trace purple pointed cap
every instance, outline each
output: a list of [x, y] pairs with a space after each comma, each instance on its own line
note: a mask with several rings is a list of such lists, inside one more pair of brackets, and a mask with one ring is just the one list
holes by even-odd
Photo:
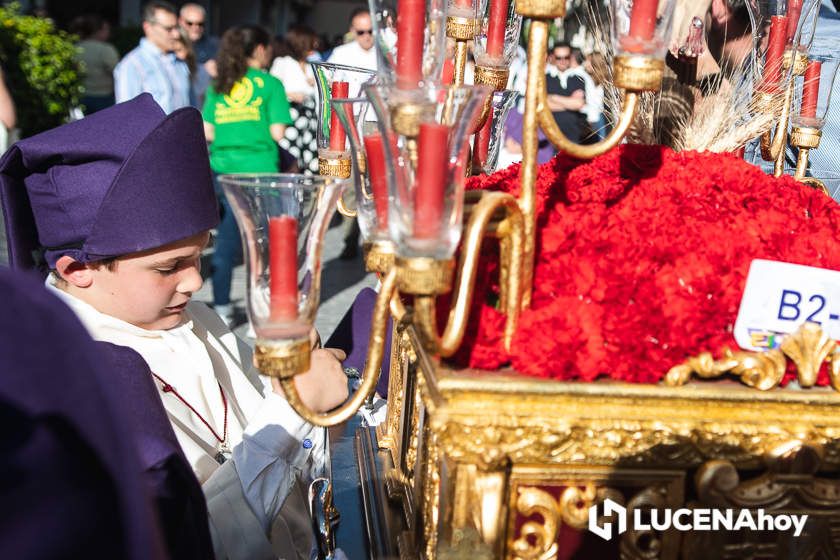
[[60, 256], [68, 255], [81, 262], [89, 262], [155, 248], [208, 230], [216, 226], [219, 216], [200, 113], [192, 108], [180, 109], [167, 116], [148, 93], [99, 112], [80, 120], [17, 142], [0, 161], [0, 197], [5, 217], [10, 267], [32, 268], [40, 265], [39, 254], [43, 251], [46, 266], [52, 269]]

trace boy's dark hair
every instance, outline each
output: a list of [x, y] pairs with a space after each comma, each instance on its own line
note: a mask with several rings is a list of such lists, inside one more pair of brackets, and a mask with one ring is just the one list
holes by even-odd
[[[96, 268], [103, 267], [107, 270], [112, 272], [116, 269], [117, 265], [117, 256], [108, 258], [88, 263]], [[67, 281], [64, 280], [56, 269], [51, 269], [50, 273], [53, 277], [57, 283], [63, 283]]]
[[154, 21], [155, 13], [158, 10], [162, 10], [171, 13], [177, 17], [177, 10], [173, 4], [164, 0], [150, 0], [143, 5], [142, 12], [142, 20], [150, 22]]
[[358, 16], [364, 14], [370, 15], [369, 9], [365, 7], [356, 7], [351, 13], [349, 18], [348, 23], [352, 24], [352, 21]]

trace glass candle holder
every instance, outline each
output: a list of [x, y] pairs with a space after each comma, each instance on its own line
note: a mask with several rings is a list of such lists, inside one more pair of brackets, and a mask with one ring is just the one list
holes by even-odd
[[477, 66], [505, 69], [509, 68], [518, 46], [523, 17], [515, 11], [515, 4], [513, 0], [494, 0], [487, 3], [481, 16], [481, 28], [474, 40], [473, 51]]
[[377, 115], [382, 137], [395, 139], [383, 144], [387, 164], [394, 172], [388, 186], [391, 203], [388, 210], [388, 229], [399, 257], [423, 257], [445, 261], [452, 257], [460, 239], [462, 227], [464, 182], [468, 170], [469, 136], [476, 127], [479, 112], [491, 90], [483, 86], [430, 86], [414, 90], [402, 90], [369, 84], [365, 89]]
[[[798, 50], [799, 34], [803, 27], [802, 6], [802, 0], [745, 0], [752, 27], [753, 47], [751, 56], [752, 60], [753, 79], [756, 90], [770, 94], [781, 92], [788, 86], [793, 75], [796, 59], [794, 53]], [[788, 1], [795, 5], [788, 19]], [[789, 29], [792, 29], [792, 39], [788, 41]], [[809, 4], [815, 0], [808, 0]]]
[[351, 146], [352, 167], [351, 180], [355, 197], [355, 206], [363, 243], [388, 241], [388, 211], [389, 203], [388, 182], [394, 180], [388, 176], [394, 171], [386, 164], [383, 139], [376, 117], [367, 97], [349, 99], [333, 100], [332, 105], [345, 131]]
[[520, 96], [519, 92], [511, 90], [493, 92], [492, 107], [492, 112], [483, 126], [474, 137], [473, 150], [473, 171], [489, 174], [495, 172], [501, 147], [504, 143], [504, 130], [509, 112], [515, 105]]
[[320, 289], [321, 257], [324, 233], [335, 210], [336, 202], [347, 181], [334, 178], [287, 174], [243, 174], [220, 176], [219, 180], [233, 210], [243, 241], [246, 268], [247, 313], [256, 333], [258, 345], [281, 347], [309, 344], [309, 337], [319, 303]]
[[786, 44], [789, 49], [796, 50], [803, 53], [807, 53], [813, 41], [821, 0], [787, 0], [787, 9]]
[[317, 115], [318, 119], [317, 140], [319, 159], [319, 169], [321, 175], [345, 178], [350, 177], [350, 149], [344, 129], [341, 125], [337, 116], [331, 112], [331, 100], [337, 99], [357, 97], [361, 94], [362, 86], [376, 77], [374, 71], [348, 66], [317, 62], [311, 64], [316, 80], [318, 95]]
[[615, 55], [642, 56], [658, 59], [664, 59], [667, 49], [676, 0], [610, 0], [610, 4], [612, 23], [612, 33]]
[[816, 129], [821, 130], [824, 125], [838, 68], [840, 64], [840, 58], [833, 56], [823, 49], [810, 55], [804, 75], [798, 79], [791, 117], [791, 124], [795, 127]]
[[395, 84], [404, 89], [413, 89], [422, 84], [435, 83], [439, 80], [446, 48], [446, 0], [370, 0], [369, 4], [373, 23], [375, 44], [377, 49], [379, 75], [385, 83]]

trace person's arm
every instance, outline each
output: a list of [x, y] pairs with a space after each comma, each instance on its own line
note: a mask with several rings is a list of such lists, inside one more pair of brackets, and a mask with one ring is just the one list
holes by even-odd
[[132, 99], [143, 92], [141, 74], [130, 59], [130, 53], [114, 68], [114, 90], [116, 103], [120, 103]]
[[16, 125], [16, 115], [15, 106], [10, 93], [6, 86], [2, 71], [0, 68], [0, 120], [7, 129], [13, 129]]
[[208, 143], [212, 143], [214, 140], [215, 131], [215, 127], [213, 124], [203, 120], [204, 132], [205, 136]]
[[[272, 138], [275, 142], [279, 142], [284, 136], [287, 124], [282, 124], [279, 123], [270, 125], [270, 133]], [[205, 128], [205, 134], [206, 132], [206, 126]]]
[[547, 94], [547, 104], [550, 110], [554, 112], [567, 110], [574, 111], [580, 111], [585, 104], [585, 97], [583, 89], [580, 89], [573, 92], [568, 96], [563, 96], [556, 94]]

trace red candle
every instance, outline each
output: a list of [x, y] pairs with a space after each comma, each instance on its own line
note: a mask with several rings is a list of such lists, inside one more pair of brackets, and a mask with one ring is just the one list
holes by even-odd
[[821, 67], [821, 62], [814, 60], [808, 62], [804, 76], [802, 100], [800, 112], [800, 117], [816, 118], [817, 107], [819, 96], [819, 90]]
[[425, 0], [398, 0], [397, 17], [397, 53], [396, 70], [398, 86], [404, 88], [414, 88], [422, 79], [422, 63], [425, 27]]
[[769, 34], [769, 43], [765, 58], [764, 76], [762, 81], [765, 90], [777, 88], [781, 77], [781, 72], [784, 53], [786, 44], [787, 22], [786, 16], [772, 16]]
[[417, 168], [414, 198], [414, 237], [420, 239], [436, 238], [440, 228], [443, 210], [444, 194], [446, 184], [447, 164], [448, 126], [435, 123], [421, 123], [419, 128], [418, 141], [418, 158], [419, 164]]
[[489, 145], [491, 136], [492, 118], [492, 108], [491, 113], [486, 120], [484, 124], [477, 134], [475, 140], [473, 154], [473, 160], [478, 166], [483, 168], [487, 161], [489, 149]]
[[298, 314], [297, 265], [297, 220], [290, 216], [270, 217], [269, 224], [270, 309], [270, 320], [275, 321], [288, 321], [296, 319]]
[[655, 31], [658, 9], [658, 0], [634, 0], [632, 6], [629, 33], [630, 36], [640, 40], [648, 41], [653, 39]]
[[441, 85], [450, 85], [454, 83], [454, 72], [455, 68], [453, 59], [448, 58], [444, 60], [442, 69], [441, 78]]
[[388, 224], [388, 192], [383, 137], [379, 134], [373, 134], [364, 137], [364, 142], [368, 174], [374, 202], [379, 230], [387, 230]]
[[787, 25], [786, 43], [789, 45], [792, 44], [800, 17], [803, 5], [803, 0], [789, 0], [788, 4], [787, 15], [788, 20]]
[[[330, 116], [330, 129], [329, 150], [341, 152], [345, 150], [346, 134], [341, 124], [336, 110], [334, 106]], [[349, 94], [349, 82], [337, 81], [331, 84], [331, 99], [346, 99]]]
[[504, 51], [505, 35], [509, 5], [508, 0], [490, 0], [490, 7], [487, 36], [487, 45], [486, 49], [488, 57], [494, 57], [499, 58], [503, 56]]
[[456, 7], [468, 10], [472, 10], [472, 0], [455, 0], [455, 5]]

